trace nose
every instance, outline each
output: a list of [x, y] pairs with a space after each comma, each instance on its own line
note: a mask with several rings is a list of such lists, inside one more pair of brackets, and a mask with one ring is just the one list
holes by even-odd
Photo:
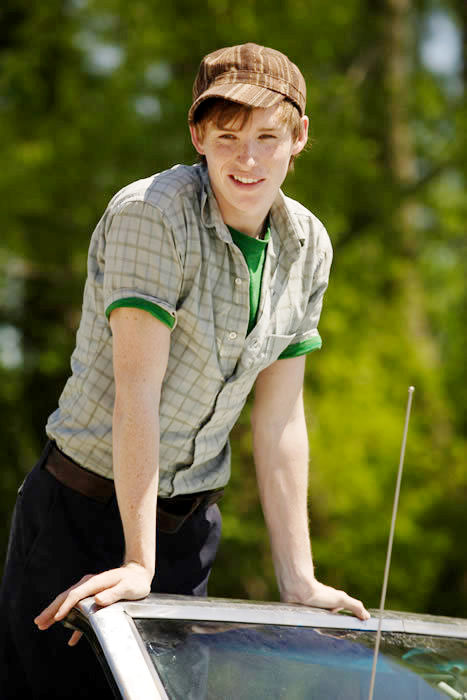
[[238, 150], [237, 159], [239, 163], [246, 167], [253, 167], [256, 163], [256, 149], [254, 141], [248, 139], [241, 143]]

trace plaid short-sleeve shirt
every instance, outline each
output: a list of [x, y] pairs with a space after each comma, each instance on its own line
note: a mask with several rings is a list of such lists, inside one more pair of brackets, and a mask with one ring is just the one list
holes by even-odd
[[112, 335], [107, 315], [115, 305], [138, 306], [167, 315], [166, 322], [172, 327], [170, 353], [160, 401], [160, 494], [165, 497], [223, 487], [230, 476], [230, 450], [228, 436], [260, 371], [275, 361], [287, 347], [310, 339], [320, 348], [321, 341], [317, 328], [332, 257], [330, 240], [321, 222], [304, 207], [280, 193], [269, 214], [270, 232], [256, 324], [248, 335], [249, 309], [249, 275], [246, 262], [222, 219], [204, 166], [179, 166], [127, 186], [112, 198], [91, 239], [81, 321], [71, 362], [72, 372], [60, 398], [58, 409], [48, 418], [47, 433], [74, 461], [103, 476], [112, 478], [112, 418], [115, 390], [112, 359]]

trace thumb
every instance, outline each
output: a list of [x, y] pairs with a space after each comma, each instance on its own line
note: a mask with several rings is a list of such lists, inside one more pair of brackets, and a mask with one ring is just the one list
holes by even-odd
[[118, 584], [112, 587], [98, 593], [94, 597], [96, 603], [102, 607], [107, 606], [119, 600], [121, 597], [119, 594], [119, 589]]

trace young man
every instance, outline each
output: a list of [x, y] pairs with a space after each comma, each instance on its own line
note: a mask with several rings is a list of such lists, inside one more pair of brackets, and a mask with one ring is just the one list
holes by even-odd
[[[364, 620], [368, 615], [361, 602], [315, 580], [307, 517], [308, 444], [302, 396], [305, 356], [322, 345], [317, 327], [331, 262], [331, 246], [323, 225], [306, 209], [279, 190], [293, 160], [306, 145], [305, 82], [298, 68], [282, 53], [252, 43], [219, 50], [203, 58], [194, 86], [189, 122], [193, 144], [204, 161], [199, 166], [180, 166], [123, 188], [112, 200], [92, 236], [82, 318], [72, 359], [72, 375], [47, 426], [49, 441], [41, 458], [19, 491], [3, 588], [2, 626], [7, 639], [5, 654], [18, 687], [36, 697], [56, 697], [65, 678], [72, 697], [84, 697], [99, 682], [84, 642], [71, 651], [63, 643], [66, 631], [58, 624], [78, 601], [92, 594], [99, 605], [143, 597], [152, 591], [204, 595], [220, 537], [220, 515], [216, 503], [229, 478], [229, 434], [254, 384], [255, 395], [252, 419], [254, 454], [258, 484], [282, 600], [333, 609], [346, 608]], [[79, 668], [79, 682], [74, 687], [71, 667]], [[69, 643], [74, 647], [81, 634], [74, 632]], [[6, 696], [15, 696], [10, 682]]]

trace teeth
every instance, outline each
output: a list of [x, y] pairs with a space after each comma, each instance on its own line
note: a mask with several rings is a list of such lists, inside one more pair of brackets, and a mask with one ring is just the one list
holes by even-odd
[[255, 179], [237, 176], [233, 174], [233, 178], [238, 181], [244, 184], [248, 184], [255, 183], [259, 182], [259, 179]]

